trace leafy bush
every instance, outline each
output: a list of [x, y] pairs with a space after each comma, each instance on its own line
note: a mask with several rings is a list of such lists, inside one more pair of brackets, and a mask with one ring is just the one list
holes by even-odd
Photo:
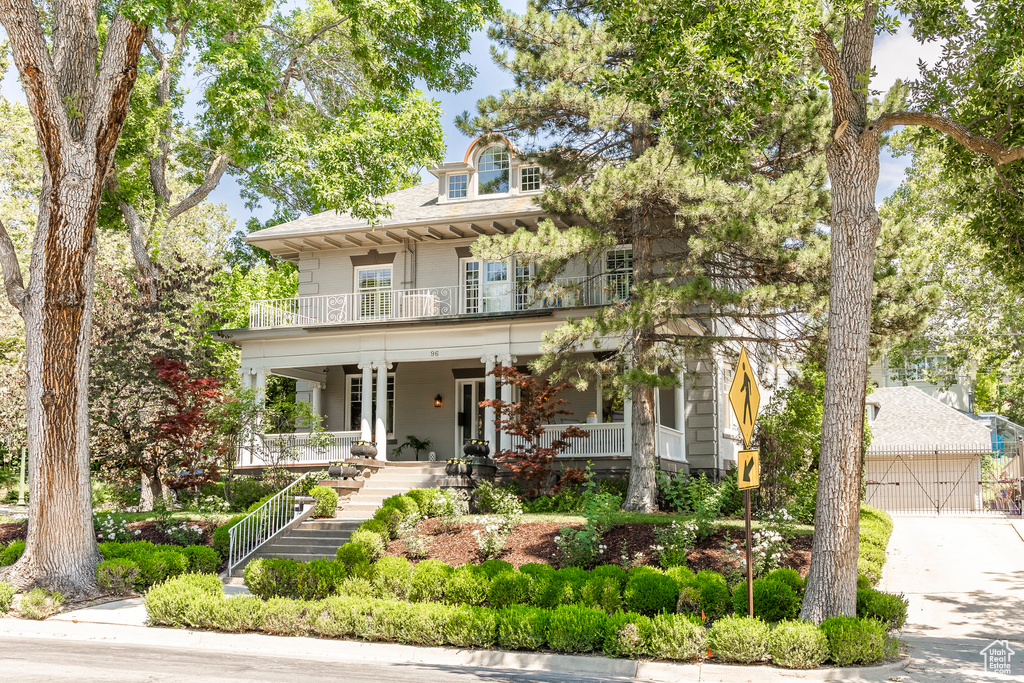
[[36, 588], [22, 596], [19, 606], [22, 618], [36, 620], [43, 620], [58, 613], [64, 602], [63, 596], [58, 592], [51, 592], [41, 588]]
[[134, 561], [124, 558], [115, 558], [100, 562], [96, 570], [96, 578], [100, 588], [107, 592], [119, 595], [131, 593], [134, 589], [139, 577], [139, 567]]
[[559, 566], [564, 567], [571, 567], [586, 568], [592, 566], [596, 560], [601, 549], [601, 532], [596, 526], [588, 524], [580, 527], [565, 527], [560, 530], [554, 539], [559, 555]]
[[885, 560], [885, 553], [892, 531], [892, 517], [880, 510], [862, 505], [860, 511], [860, 524], [858, 574], [866, 577], [872, 586], [881, 579], [882, 570]]
[[373, 574], [371, 582], [380, 594], [385, 597], [392, 597], [402, 600], [407, 598], [410, 591], [413, 574], [413, 566], [407, 559], [400, 557], [384, 557], [376, 562], [373, 567]]
[[852, 617], [831, 617], [822, 623], [821, 628], [828, 641], [829, 659], [838, 666], [847, 666], [853, 664], [871, 665], [895, 656], [898, 652], [898, 640], [888, 637], [887, 628], [883, 623], [872, 619], [863, 619]]
[[386, 546], [394, 536], [388, 523], [384, 520], [372, 519], [362, 523], [357, 529], [371, 532], [378, 535]]
[[502, 573], [514, 572], [515, 570], [514, 566], [506, 561], [495, 559], [491, 559], [481, 563], [478, 568], [485, 573], [489, 578], [493, 578]]
[[600, 649], [603, 643], [607, 616], [604, 612], [580, 605], [562, 605], [551, 612], [546, 633], [546, 639], [550, 647], [556, 651], [573, 652], [589, 652]]
[[410, 583], [409, 596], [410, 601], [440, 601], [444, 595], [444, 585], [452, 570], [450, 566], [440, 560], [425, 560], [415, 565]]
[[220, 562], [220, 558], [214, 549], [206, 546], [198, 545], [193, 545], [184, 548], [182, 552], [188, 560], [189, 564], [189, 571], [196, 573], [215, 573]]
[[696, 574], [691, 586], [697, 591], [699, 609], [694, 614], [703, 613], [706, 618], [713, 621], [727, 615], [732, 607], [732, 599], [725, 578], [720, 574], [711, 570], [701, 570]]
[[535, 578], [541, 578], [539, 577], [549, 578], [554, 574], [555, 570], [550, 565], [537, 563], [528, 563], [520, 566], [518, 571], [524, 574], [528, 574]]
[[619, 611], [608, 616], [605, 622], [605, 634], [601, 649], [607, 656], [636, 658], [649, 652], [650, 648], [647, 638], [651, 631], [650, 618], [636, 613]]
[[217, 576], [206, 574], [188, 574], [172, 578], [154, 586], [145, 595], [145, 605], [150, 622], [157, 626], [181, 627], [196, 626], [191, 616], [194, 612], [196, 603], [210, 604], [214, 600], [223, 601], [223, 588], [220, 580]]
[[376, 533], [364, 530], [357, 530], [350, 535], [350, 543], [363, 546], [369, 561], [373, 562], [383, 557], [386, 550], [386, 545], [380, 535]]
[[812, 623], [801, 621], [784, 621], [775, 626], [769, 635], [768, 646], [773, 663], [787, 668], [802, 669], [815, 668], [828, 657], [828, 641], [822, 630]]
[[123, 517], [110, 512], [101, 512], [93, 514], [93, 522], [97, 541], [126, 542], [131, 540], [131, 534]]
[[230, 500], [232, 511], [246, 511], [257, 501], [276, 492], [276, 488], [268, 482], [248, 477], [234, 477], [230, 485]]
[[[550, 619], [550, 611], [524, 605], [514, 604], [497, 611], [497, 643], [501, 648], [513, 650], [521, 649], [534, 650], [544, 647]], [[528, 578], [528, 575], [520, 575]]]
[[670, 614], [657, 614], [641, 628], [641, 636], [646, 643], [647, 652], [655, 657], [679, 660], [687, 660], [700, 657], [704, 652], [706, 645], [706, 633], [699, 619], [688, 615]]
[[219, 554], [222, 559], [227, 559], [229, 553], [230, 541], [230, 529], [232, 528], [244, 519], [247, 515], [238, 515], [230, 519], [227, 523], [217, 527], [214, 531], [212, 537], [213, 549]]
[[[494, 611], [486, 608], [467, 606], [463, 605], [451, 607], [445, 606], [440, 614], [442, 618], [441, 631], [443, 638], [448, 644], [458, 647], [490, 647], [495, 643], [497, 630], [497, 619]], [[442, 608], [442, 606], [431, 606], [437, 608]]]
[[9, 543], [0, 553], [0, 566], [7, 566], [12, 565], [18, 561], [24, 552], [26, 544], [24, 540], [16, 540]]
[[495, 514], [501, 516], [522, 514], [522, 505], [517, 494], [508, 488], [496, 486], [490, 482], [484, 480], [479, 482], [475, 492], [477, 499], [477, 508], [480, 513], [487, 514]]
[[477, 606], [483, 604], [486, 600], [490, 585], [490, 581], [486, 575], [475, 567], [467, 564], [455, 568], [447, 578], [444, 585], [444, 601], [449, 604]]
[[616, 579], [609, 576], [592, 576], [582, 588], [580, 597], [583, 604], [609, 613], [613, 613], [620, 609], [623, 603], [620, 585]]
[[244, 573], [245, 584], [251, 593], [266, 600], [278, 597], [301, 599], [322, 599], [333, 593], [345, 577], [344, 564], [327, 560], [316, 560], [306, 563], [284, 558], [256, 558], [246, 565]]
[[674, 521], [668, 526], [655, 528], [655, 539], [656, 544], [654, 548], [658, 555], [659, 562], [663, 568], [686, 566], [688, 552], [694, 548], [697, 535], [697, 528], [695, 523], [691, 521], [682, 522]]
[[613, 578], [621, 589], [627, 578], [627, 573], [621, 566], [610, 564], [605, 564], [594, 568], [590, 573], [591, 577], [604, 576]]
[[493, 577], [487, 595], [487, 601], [490, 606], [498, 608], [514, 605], [524, 605], [529, 603], [531, 598], [531, 591], [533, 580], [530, 575], [510, 571], [500, 573]]
[[350, 577], [342, 580], [337, 586], [335, 592], [340, 595], [356, 598], [372, 598], [376, 597], [374, 588], [369, 580], [362, 578]]
[[374, 513], [373, 520], [382, 522], [386, 525], [389, 536], [392, 539], [397, 538], [399, 526], [404, 518], [403, 514], [397, 507], [382, 507]]
[[674, 612], [678, 600], [679, 588], [674, 580], [669, 576], [647, 567], [634, 569], [629, 575], [623, 594], [623, 602], [626, 610], [651, 616], [663, 612]]
[[760, 619], [742, 616], [727, 616], [715, 622], [708, 633], [708, 647], [716, 656], [724, 661], [747, 663], [763, 661], [769, 654], [768, 642], [770, 630], [767, 624]]
[[366, 546], [362, 544], [358, 544], [350, 541], [342, 545], [336, 552], [336, 557], [338, 561], [342, 563], [351, 570], [352, 567], [359, 565], [369, 565], [371, 561], [369, 552]]
[[312, 487], [309, 491], [309, 495], [313, 497], [316, 501], [313, 516], [317, 518], [333, 518], [336, 512], [338, 505], [338, 494], [334, 489], [320, 485]]
[[858, 575], [865, 577], [871, 586], [875, 585], [881, 580], [882, 572], [882, 566], [863, 558], [859, 558], [857, 567]]
[[0, 582], [0, 615], [2, 615], [10, 610], [16, 590], [14, 587], [9, 584], [4, 582]]
[[389, 497], [382, 502], [382, 507], [391, 507], [399, 511], [402, 515], [404, 519], [410, 516], [423, 516], [417, 501], [406, 494]]
[[787, 584], [793, 591], [796, 595], [802, 595], [805, 587], [805, 581], [796, 570], [789, 568], [777, 568], [766, 575], [766, 579], [778, 581]]
[[869, 588], [857, 590], [857, 616], [863, 618], [871, 618], [882, 622], [890, 629], [901, 629], [906, 622], [907, 618], [908, 602], [902, 594], [896, 594], [886, 593]]
[[171, 544], [184, 547], [198, 544], [202, 541], [203, 533], [202, 527], [197, 524], [185, 520], [177, 524], [168, 524], [162, 527], [162, 530], [168, 540]]
[[[754, 616], [771, 623], [794, 618], [799, 611], [801, 603], [800, 599], [786, 583], [768, 578], [754, 579], [753, 586], [753, 602]], [[736, 614], [746, 614], [748, 610], [746, 581], [736, 586], [733, 596], [733, 606]]]

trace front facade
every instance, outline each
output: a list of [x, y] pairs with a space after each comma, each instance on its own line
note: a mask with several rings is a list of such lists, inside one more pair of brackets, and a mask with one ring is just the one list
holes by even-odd
[[[350, 444], [359, 439], [376, 442], [380, 459], [443, 459], [460, 456], [464, 439], [486, 439], [493, 450], [508, 445], [510, 438], [495, 431], [492, 410], [478, 405], [487, 398], [514, 400], [510, 387], [498, 387], [489, 371], [501, 365], [523, 368], [542, 353], [543, 337], [571, 317], [582, 317], [629, 294], [633, 256], [628, 244], [610, 249], [599, 259], [570, 261], [552, 285], [534, 284], [532, 264], [514, 259], [491, 261], [474, 258], [470, 247], [479, 236], [509, 234], [518, 229], [535, 230], [542, 219], [564, 228], [580, 219], [546, 215], [534, 200], [543, 187], [540, 169], [522, 161], [508, 144], [475, 140], [462, 160], [430, 170], [438, 180], [383, 197], [393, 207], [392, 216], [373, 226], [344, 214], [330, 211], [252, 233], [247, 241], [299, 266], [299, 290], [296, 299], [251, 302], [249, 328], [219, 333], [241, 349], [243, 386], [261, 389], [271, 374], [296, 379], [297, 396], [321, 415], [334, 443], [326, 451], [301, 447], [303, 434], [274, 436], [299, 444], [286, 464], [312, 466], [346, 458]], [[656, 450], [666, 470], [726, 471], [735, 460], [739, 437], [726, 413], [724, 369], [712, 360], [692, 359], [680, 388], [658, 392]], [[595, 470], [627, 470], [631, 440], [630, 405], [613, 404], [594, 380], [586, 391], [566, 391], [568, 415], [547, 430], [552, 436], [569, 424], [580, 424], [591, 436], [575, 443], [565, 455], [568, 460], [593, 462]], [[239, 467], [258, 467], [267, 463], [260, 447], [241, 451]], [[429, 449], [393, 451], [410, 436], [430, 442]], [[583, 347], [579, 354], [600, 353], [616, 341], [605, 339], [599, 348]], [[674, 331], [700, 335], [698, 325]]]

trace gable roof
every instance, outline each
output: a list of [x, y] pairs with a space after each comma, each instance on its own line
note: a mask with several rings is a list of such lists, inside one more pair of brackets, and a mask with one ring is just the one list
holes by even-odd
[[867, 453], [896, 448], [911, 448], [917, 450], [933, 450], [975, 448], [984, 451], [991, 450], [991, 431], [985, 424], [975, 420], [952, 408], [915, 387], [890, 387], [877, 389], [867, 396], [867, 404], [877, 406], [877, 413], [871, 423], [872, 439]]
[[309, 237], [324, 234], [352, 232], [363, 232], [377, 228], [411, 227], [421, 225], [439, 225], [477, 220], [481, 221], [498, 219], [512, 215], [544, 215], [535, 201], [536, 195], [517, 195], [443, 203], [438, 203], [438, 183], [434, 181], [384, 195], [381, 200], [393, 206], [391, 216], [381, 218], [375, 225], [346, 213], [332, 210], [294, 220], [251, 233], [245, 239], [251, 243], [289, 237]]

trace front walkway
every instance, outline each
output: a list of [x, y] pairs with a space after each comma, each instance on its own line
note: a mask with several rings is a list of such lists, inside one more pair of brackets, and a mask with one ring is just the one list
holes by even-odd
[[[910, 648], [911, 665], [907, 671], [911, 681], [994, 680], [1020, 680], [1024, 673], [1024, 536], [1024, 524], [1003, 518], [907, 517], [896, 516], [880, 587], [884, 591], [904, 593], [910, 602], [908, 620], [903, 636]], [[1009, 641], [1016, 654], [1012, 661], [1013, 677], [985, 672], [981, 650], [996, 639]]]

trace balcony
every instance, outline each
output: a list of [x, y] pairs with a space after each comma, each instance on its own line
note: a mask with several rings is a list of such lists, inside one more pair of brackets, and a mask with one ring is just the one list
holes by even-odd
[[542, 284], [520, 279], [517, 283], [498, 282], [404, 290], [375, 290], [353, 293], [252, 301], [249, 310], [249, 329], [261, 329], [399, 321], [438, 317], [510, 312], [540, 309], [606, 305], [610, 302], [623, 299], [628, 294], [630, 278], [628, 272], [585, 278], [565, 278]]

